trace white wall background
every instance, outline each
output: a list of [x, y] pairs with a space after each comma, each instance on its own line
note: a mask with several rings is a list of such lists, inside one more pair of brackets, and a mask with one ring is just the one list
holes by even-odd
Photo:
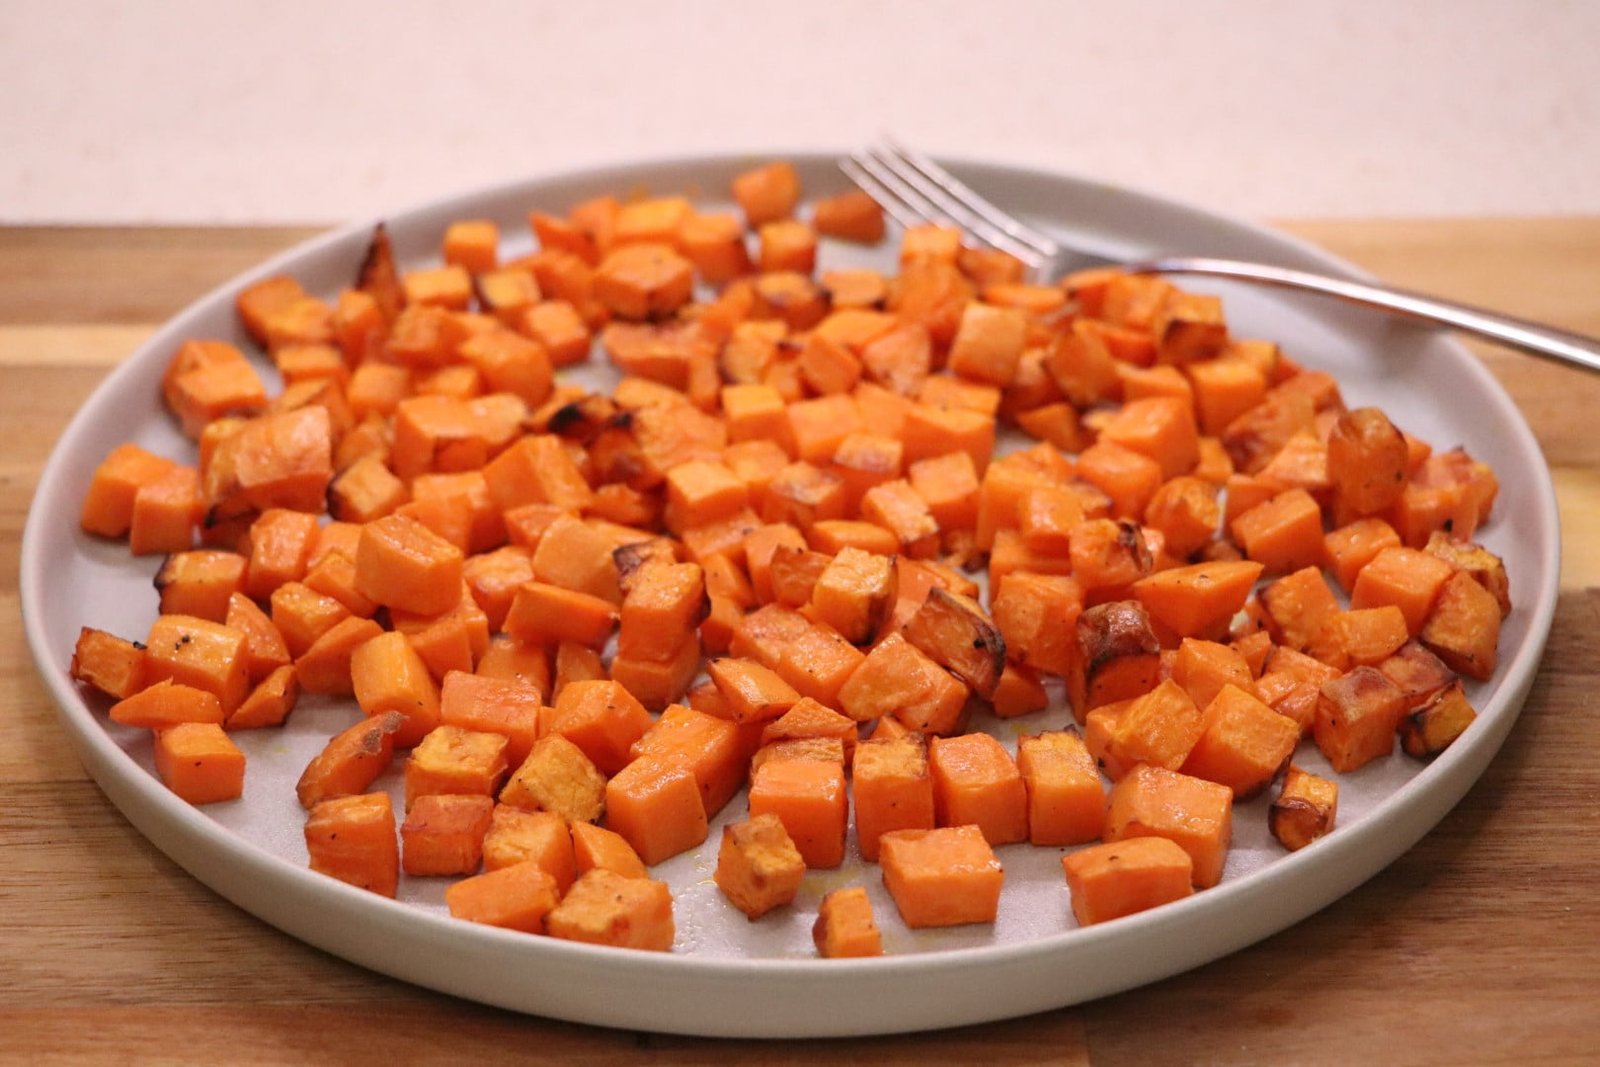
[[701, 151], [847, 147], [885, 129], [933, 152], [1074, 171], [1257, 217], [1600, 213], [1600, 3], [1593, 0], [1035, 0], [1003, 3], [980, 0], [740, 0], [736, 2], [381, 0], [0, 0], [0, 222], [327, 222], [389, 210], [451, 191], [586, 163]]

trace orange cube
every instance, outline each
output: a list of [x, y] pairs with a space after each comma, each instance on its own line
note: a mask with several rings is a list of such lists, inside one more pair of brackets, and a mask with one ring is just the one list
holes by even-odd
[[870, 901], [864, 888], [852, 886], [825, 894], [819, 906], [818, 916], [813, 928], [813, 939], [821, 956], [825, 958], [868, 957], [882, 955], [881, 935], [873, 916]]
[[571, 826], [575, 858], [580, 875], [597, 867], [631, 878], [648, 878], [648, 871], [643, 862], [625, 839], [615, 832], [587, 822], [573, 822]]
[[1231, 534], [1249, 559], [1262, 563], [1268, 572], [1283, 573], [1321, 564], [1323, 550], [1321, 511], [1314, 498], [1305, 490], [1297, 488], [1276, 495], [1235, 517], [1229, 524]]
[[440, 693], [440, 723], [472, 730], [499, 734], [507, 738], [506, 758], [509, 766], [518, 767], [527, 757], [540, 733], [541, 692], [538, 685], [517, 679], [499, 678], [454, 671], [445, 675]]
[[443, 258], [446, 263], [458, 266], [474, 274], [481, 274], [496, 269], [498, 257], [498, 226], [490, 219], [471, 219], [452, 222], [446, 229], [443, 244]]
[[930, 744], [930, 768], [934, 789], [936, 822], [943, 827], [977, 826], [990, 844], [1008, 844], [1028, 839], [1026, 786], [1014, 759], [994, 738], [986, 734], [969, 734], [956, 737], [935, 737]]
[[384, 896], [394, 897], [398, 886], [399, 852], [394, 814], [388, 794], [377, 793], [330, 798], [317, 803], [310, 811], [303, 831], [311, 869]]
[[795, 759], [774, 759], [764, 762], [752, 775], [749, 793], [750, 815], [772, 814], [780, 819], [807, 866], [813, 868], [835, 868], [843, 862], [848, 818], [848, 802], [843, 765], [825, 761]]
[[548, 731], [566, 737], [580, 748], [602, 774], [613, 775], [628, 763], [630, 747], [651, 727], [653, 721], [644, 707], [625, 687], [614, 681], [574, 681], [559, 691]]
[[736, 723], [763, 722], [778, 718], [795, 705], [801, 698], [799, 693], [768, 667], [749, 659], [728, 658], [709, 661], [706, 668], [709, 677], [728, 703], [729, 710]]
[[858, 665], [838, 691], [839, 706], [850, 718], [863, 722], [891, 715], [913, 730], [932, 735], [955, 733], [961, 724], [969, 692], [966, 686], [896, 632], [880, 642]]
[[732, 181], [732, 193], [744, 214], [747, 225], [753, 228], [791, 215], [800, 198], [800, 185], [798, 176], [791, 163], [778, 161], [739, 173]]
[[155, 740], [155, 763], [158, 776], [171, 791], [191, 804], [200, 805], [235, 799], [242, 795], [246, 765], [245, 755], [216, 723], [184, 722], [158, 730]]
[[1131, 700], [1121, 711], [1107, 741], [1107, 754], [1122, 766], [1145, 764], [1176, 770], [1182, 766], [1203, 732], [1203, 719], [1200, 711], [1184, 689], [1173, 680], [1167, 679], [1148, 692]]
[[808, 275], [815, 269], [817, 240], [817, 233], [810, 224], [794, 219], [778, 219], [760, 225], [758, 229], [758, 267], [763, 272], [792, 271]]
[[445, 888], [445, 903], [452, 916], [472, 922], [535, 934], [545, 933], [547, 918], [560, 901], [560, 891], [551, 876], [534, 862], [527, 861], [461, 880]]
[[1080, 927], [1134, 914], [1193, 894], [1193, 860], [1181, 846], [1163, 837], [1142, 837], [1096, 845], [1062, 857], [1073, 913]]
[[1018, 738], [1017, 765], [1027, 791], [1029, 840], [1039, 846], [1081, 844], [1098, 839], [1104, 826], [1107, 801], [1099, 770], [1082, 737], [1074, 731], [1054, 731]]
[[530, 812], [499, 803], [494, 808], [483, 842], [483, 863], [486, 870], [497, 870], [532, 861], [552, 877], [559, 892], [565, 892], [576, 876], [575, 858], [571, 836], [565, 819], [553, 812]]
[[930, 773], [926, 746], [919, 734], [897, 737], [876, 737], [861, 742], [856, 746], [852, 770], [852, 785], [858, 846], [863, 859], [873, 863], [879, 858], [879, 840], [884, 833], [906, 829], [932, 829], [936, 825], [933, 781]]
[[748, 733], [730, 720], [680, 705], [668, 707], [631, 749], [634, 758], [651, 760], [688, 770], [696, 783], [707, 819], [714, 817], [743, 784], [748, 760]]
[[401, 515], [391, 515], [363, 525], [356, 557], [356, 590], [376, 603], [425, 615], [437, 615], [449, 610], [460, 601], [463, 555], [461, 550], [416, 521]]
[[1407, 710], [1402, 692], [1397, 685], [1375, 667], [1359, 666], [1342, 676], [1322, 685], [1312, 728], [1314, 740], [1337, 772], [1347, 773], [1392, 752], [1401, 718]]
[[806, 864], [777, 815], [760, 814], [724, 827], [713, 879], [726, 897], [752, 921], [774, 909], [789, 904], [794, 900], [805, 874]]
[[505, 754], [507, 740], [503, 735], [469, 730], [454, 726], [440, 725], [429, 732], [414, 748], [405, 767], [406, 805], [408, 812], [419, 796], [449, 794], [494, 796], [508, 770]]
[[1453, 573], [1451, 565], [1433, 554], [1408, 547], [1391, 547], [1380, 550], [1358, 573], [1351, 591], [1351, 608], [1361, 608], [1394, 605], [1403, 613], [1409, 634], [1414, 637], [1420, 632], [1440, 592]]
[[163, 614], [152, 623], [145, 642], [145, 680], [148, 685], [165, 679], [211, 693], [218, 699], [224, 715], [231, 714], [250, 692], [245, 635], [219, 623], [191, 616]]
[[923, 928], [994, 922], [1004, 879], [1003, 868], [981, 830], [971, 825], [927, 830], [898, 830], [881, 837], [881, 860], [884, 881], [906, 926]]
[[1247, 800], [1261, 792], [1287, 764], [1299, 740], [1300, 728], [1294, 721], [1278, 713], [1244, 690], [1228, 683], [1205, 708], [1201, 735], [1182, 766], [1183, 773], [1228, 786], [1236, 799]]
[[954, 373], [963, 377], [1004, 387], [1014, 379], [1028, 335], [1027, 315], [1020, 309], [994, 306], [974, 301], [966, 305], [949, 352], [948, 367]]
[[411, 809], [400, 829], [402, 844], [402, 869], [407, 875], [434, 876], [474, 874], [482, 862], [483, 841], [490, 825], [494, 804], [490, 796], [442, 795], [421, 796]]
[[1142, 765], [1132, 768], [1111, 790], [1104, 835], [1107, 842], [1150, 836], [1167, 838], [1183, 848], [1194, 862], [1194, 885], [1199, 888], [1210, 888], [1221, 880], [1232, 831], [1232, 792], [1230, 788], [1160, 767]]
[[699, 787], [693, 774], [686, 768], [648, 757], [632, 761], [607, 782], [605, 804], [609, 828], [621, 835], [647, 865], [654, 865], [702, 843], [708, 835], [708, 825]]
[[394, 741], [401, 747], [414, 746], [439, 724], [439, 691], [423, 661], [403, 633], [388, 630], [358, 646], [351, 654], [350, 667], [356, 701], [370, 717], [396, 711], [406, 718]]
[[669, 952], [675, 937], [671, 892], [665, 883], [643, 878], [628, 878], [605, 869], [594, 869], [585, 873], [546, 918], [547, 933], [558, 938], [619, 947]]
[[556, 812], [572, 823], [597, 821], [603, 811], [605, 779], [579, 747], [560, 734], [549, 734], [536, 742], [527, 757], [516, 769], [500, 794], [501, 803], [529, 810], [546, 810]]
[[620, 318], [638, 320], [669, 314], [688, 302], [692, 294], [694, 274], [693, 264], [667, 244], [648, 241], [617, 247], [604, 258], [594, 275], [594, 297]]
[[618, 612], [611, 602], [600, 597], [539, 581], [531, 581], [523, 584], [516, 592], [503, 624], [503, 630], [514, 638], [527, 644], [550, 645], [568, 641], [599, 649], [606, 644], [617, 622]]

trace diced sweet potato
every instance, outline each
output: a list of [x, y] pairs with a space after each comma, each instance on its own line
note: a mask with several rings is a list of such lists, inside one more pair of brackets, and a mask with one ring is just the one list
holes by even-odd
[[1080, 926], [1088, 926], [1142, 911], [1189, 896], [1193, 891], [1193, 859], [1179, 844], [1163, 837], [1136, 837], [1093, 846], [1062, 857], [1073, 913]]
[[[932, 829], [935, 825], [934, 787], [928, 764], [927, 748], [919, 734], [897, 737], [876, 737], [863, 741], [856, 746], [852, 770], [852, 798], [854, 802], [857, 843], [863, 859], [873, 863], [879, 856], [879, 840], [884, 833], [902, 829]], [[1097, 819], [1095, 833], [1100, 830]]]
[[670, 951], [675, 936], [670, 888], [664, 883], [642, 878], [628, 878], [608, 870], [597, 868], [584, 873], [546, 918], [547, 933], [557, 938], [623, 947], [659, 951]]
[[980, 695], [987, 697], [993, 695], [1005, 662], [1005, 642], [998, 629], [976, 601], [935, 587], [902, 632], [906, 641], [958, 676]]
[[911, 928], [923, 928], [994, 922], [1005, 872], [983, 834], [975, 825], [924, 830], [897, 830], [881, 837], [883, 879], [905, 924]]
[[726, 825], [723, 829], [714, 880], [725, 896], [753, 921], [770, 911], [793, 902], [804, 877], [806, 865], [779, 818], [772, 814], [760, 814], [743, 821]]
[[1269, 812], [1269, 827], [1274, 837], [1288, 850], [1297, 851], [1334, 829], [1337, 809], [1338, 786], [1336, 782], [1309, 773], [1291, 764], [1287, 772], [1278, 797], [1274, 799]]
[[1104, 836], [1107, 842], [1147, 836], [1165, 837], [1182, 847], [1194, 862], [1194, 885], [1199, 888], [1214, 886], [1220, 881], [1232, 835], [1232, 792], [1228, 787], [1158, 767], [1139, 765], [1112, 787]]
[[1456, 680], [1405, 716], [1398, 729], [1402, 747], [1407, 754], [1419, 759], [1429, 759], [1441, 752], [1456, 740], [1476, 719], [1476, 712], [1467, 698], [1460, 682]]
[[336, 797], [320, 801], [310, 809], [303, 831], [311, 869], [384, 896], [394, 897], [398, 886], [399, 852], [394, 815], [388, 794], [375, 793]]
[[823, 897], [813, 929], [813, 939], [821, 956], [825, 958], [869, 957], [883, 954], [881, 936], [872, 913], [870, 901], [864, 888], [855, 886], [832, 891]]

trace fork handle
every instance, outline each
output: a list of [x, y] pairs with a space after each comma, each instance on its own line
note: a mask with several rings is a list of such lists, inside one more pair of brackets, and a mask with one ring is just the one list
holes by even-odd
[[1277, 287], [1312, 291], [1428, 323], [1447, 326], [1530, 354], [1600, 372], [1600, 339], [1560, 330], [1510, 316], [1401, 289], [1379, 286], [1269, 265], [1230, 260], [1194, 257], [1169, 257], [1128, 264], [1124, 268], [1134, 273], [1210, 275], [1245, 280]]

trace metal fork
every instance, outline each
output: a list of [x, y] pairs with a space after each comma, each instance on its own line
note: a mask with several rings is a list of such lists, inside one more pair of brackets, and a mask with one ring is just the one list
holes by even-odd
[[1211, 275], [1285, 288], [1312, 291], [1423, 322], [1448, 327], [1537, 356], [1600, 372], [1600, 340], [1463, 304], [1392, 287], [1368, 284], [1265, 264], [1201, 257], [1166, 256], [1136, 261], [1116, 261], [1065, 245], [1004, 212], [929, 158], [886, 139], [880, 144], [852, 154], [838, 163], [844, 173], [904, 227], [933, 223], [958, 226], [968, 237], [1022, 259], [1038, 280], [1052, 281], [1072, 271], [1099, 266], [1116, 266], [1131, 273]]

